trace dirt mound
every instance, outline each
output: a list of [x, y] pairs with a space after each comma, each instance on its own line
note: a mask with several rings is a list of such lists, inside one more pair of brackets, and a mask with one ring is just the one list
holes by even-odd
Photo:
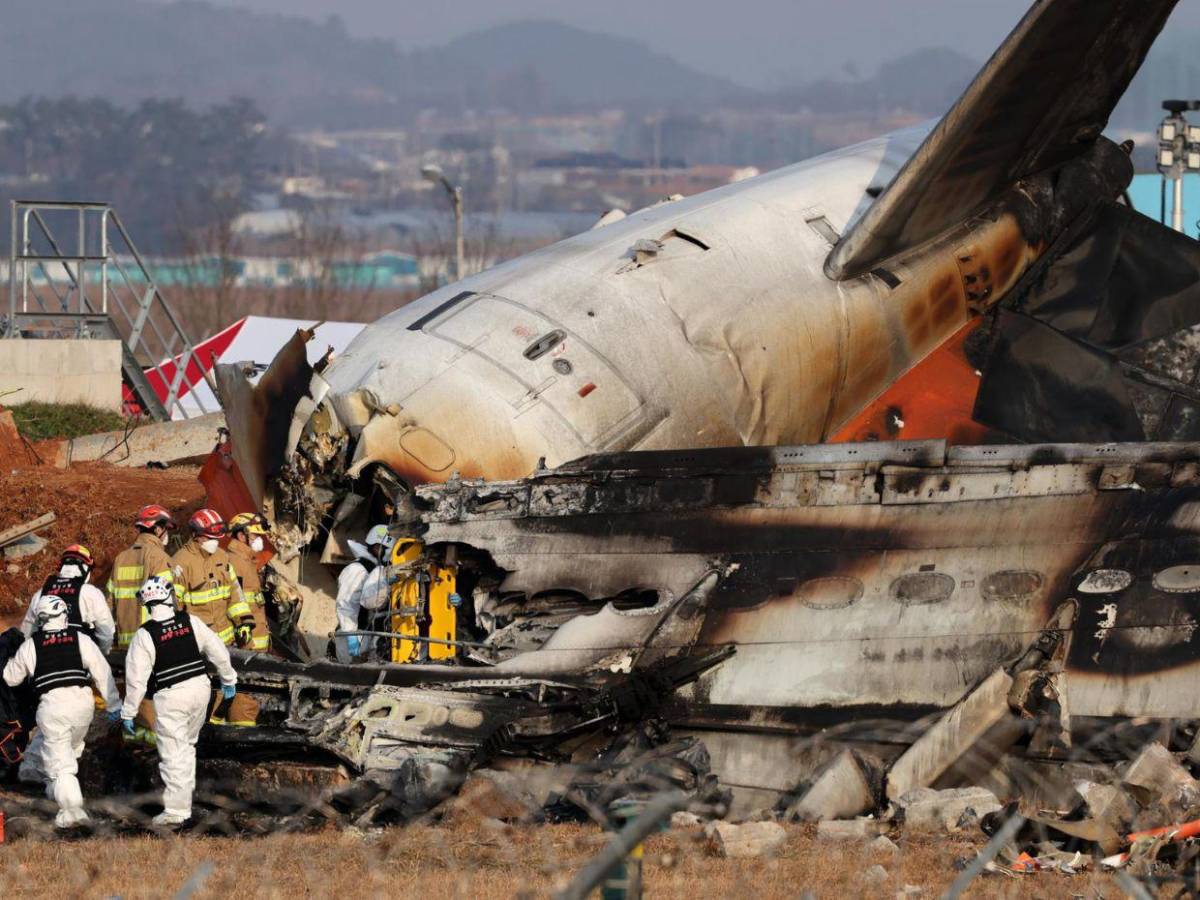
[[133, 540], [132, 517], [141, 506], [154, 502], [167, 506], [182, 524], [191, 511], [203, 504], [204, 490], [197, 480], [197, 467], [182, 467], [165, 470], [125, 469], [101, 463], [78, 464], [64, 470], [9, 460], [0, 470], [0, 530], [52, 511], [58, 516], [55, 524], [40, 534], [50, 542], [46, 550], [28, 559], [9, 561], [0, 559], [0, 616], [9, 616], [23, 610], [57, 560], [58, 551], [73, 542], [88, 545], [98, 561], [93, 583], [105, 583], [113, 558]]
[[5, 469], [21, 466], [26, 466], [40, 462], [34, 452], [21, 437], [11, 411], [0, 407], [0, 468]]

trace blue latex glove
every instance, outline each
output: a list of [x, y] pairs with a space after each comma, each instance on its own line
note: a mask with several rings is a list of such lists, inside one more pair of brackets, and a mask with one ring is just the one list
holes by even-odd
[[457, 593], [452, 593], [449, 597], [449, 606], [456, 609], [462, 606], [462, 597]]
[[131, 719], [122, 719], [122, 725], [123, 731], [127, 734], [131, 736], [135, 735], [134, 721]]
[[236, 689], [235, 686], [227, 685], [222, 685], [222, 693], [224, 700], [228, 701], [233, 699], [236, 693]]
[[361, 648], [361, 637], [357, 635], [351, 635], [346, 638], [348, 652], [351, 656], [355, 656], [359, 655]]
[[106, 713], [106, 717], [109, 724], [115, 724], [121, 719], [120, 710], [111, 710]]

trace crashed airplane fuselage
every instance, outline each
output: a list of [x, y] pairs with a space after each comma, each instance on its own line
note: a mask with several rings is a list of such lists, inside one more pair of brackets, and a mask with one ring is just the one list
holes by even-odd
[[[235, 460], [250, 496], [275, 523], [277, 590], [304, 601], [291, 643], [301, 657], [324, 658], [334, 629], [330, 567], [350, 560], [345, 542], [385, 515], [399, 537], [422, 538], [422, 561], [457, 578], [459, 640], [446, 666], [412, 666], [403, 683], [592, 678], [606, 683], [731, 645], [737, 651], [687, 674], [672, 721], [709, 734], [781, 734], [868, 715], [906, 719], [946, 707], [1040, 639], [1064, 602], [1076, 604], [1066, 644], [1066, 698], [1073, 714], [1100, 717], [1185, 717], [1199, 670], [1189, 598], [1200, 596], [1195, 520], [1196, 446], [1144, 443], [1147, 439], [1194, 440], [1200, 397], [1174, 363], [1158, 365], [1151, 347], [1200, 322], [1200, 257], [1195, 244], [1119, 204], [1133, 171], [1127, 151], [1100, 134], [1175, 1], [1041, 0], [1033, 8], [942, 122], [850, 148], [717, 191], [656, 206], [439, 290], [368, 327], [337, 360], [310, 369], [299, 335], [255, 387], [235, 365], [218, 367]], [[781, 772], [732, 750], [722, 774], [764, 787]], [[949, 438], [962, 435], [994, 444], [947, 450], [944, 443], [820, 444], [852, 437]]]

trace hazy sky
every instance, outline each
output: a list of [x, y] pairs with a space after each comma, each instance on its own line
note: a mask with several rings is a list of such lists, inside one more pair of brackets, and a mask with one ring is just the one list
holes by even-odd
[[[753, 86], [774, 86], [783, 82], [840, 74], [845, 63], [852, 61], [867, 75], [881, 62], [922, 47], [948, 45], [982, 61], [994, 49], [1030, 5], [1030, 0], [453, 0], [437, 3], [402, 0], [213, 0], [260, 11], [298, 14], [321, 19], [336, 11], [353, 34], [394, 39], [402, 47], [429, 45], [498, 23], [531, 18], [554, 19], [594, 30], [634, 37], [690, 65]], [[1200, 4], [1184, 2], [1176, 11], [1169, 30], [1200, 26]]]

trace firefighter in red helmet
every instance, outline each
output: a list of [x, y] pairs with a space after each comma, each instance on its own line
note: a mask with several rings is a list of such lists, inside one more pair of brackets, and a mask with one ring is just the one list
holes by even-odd
[[[252, 640], [254, 620], [252, 611], [245, 599], [229, 555], [220, 545], [220, 539], [228, 533], [227, 524], [216, 510], [203, 507], [189, 518], [190, 539], [173, 557], [173, 581], [180, 608], [205, 624], [228, 646], [238, 642], [239, 646], [249, 645]], [[256, 725], [258, 706], [250, 696], [239, 694], [231, 703], [218, 693], [215, 697], [211, 721], [215, 724]]]
[[171, 579], [172, 562], [166, 548], [169, 537], [176, 525], [169, 511], [161, 505], [152, 504], [140, 508], [133, 522], [139, 534], [133, 544], [116, 556], [107, 585], [108, 598], [116, 624], [116, 647], [123, 650], [127, 648], [134, 634], [146, 618], [145, 610], [137, 599], [137, 591], [150, 576]]

